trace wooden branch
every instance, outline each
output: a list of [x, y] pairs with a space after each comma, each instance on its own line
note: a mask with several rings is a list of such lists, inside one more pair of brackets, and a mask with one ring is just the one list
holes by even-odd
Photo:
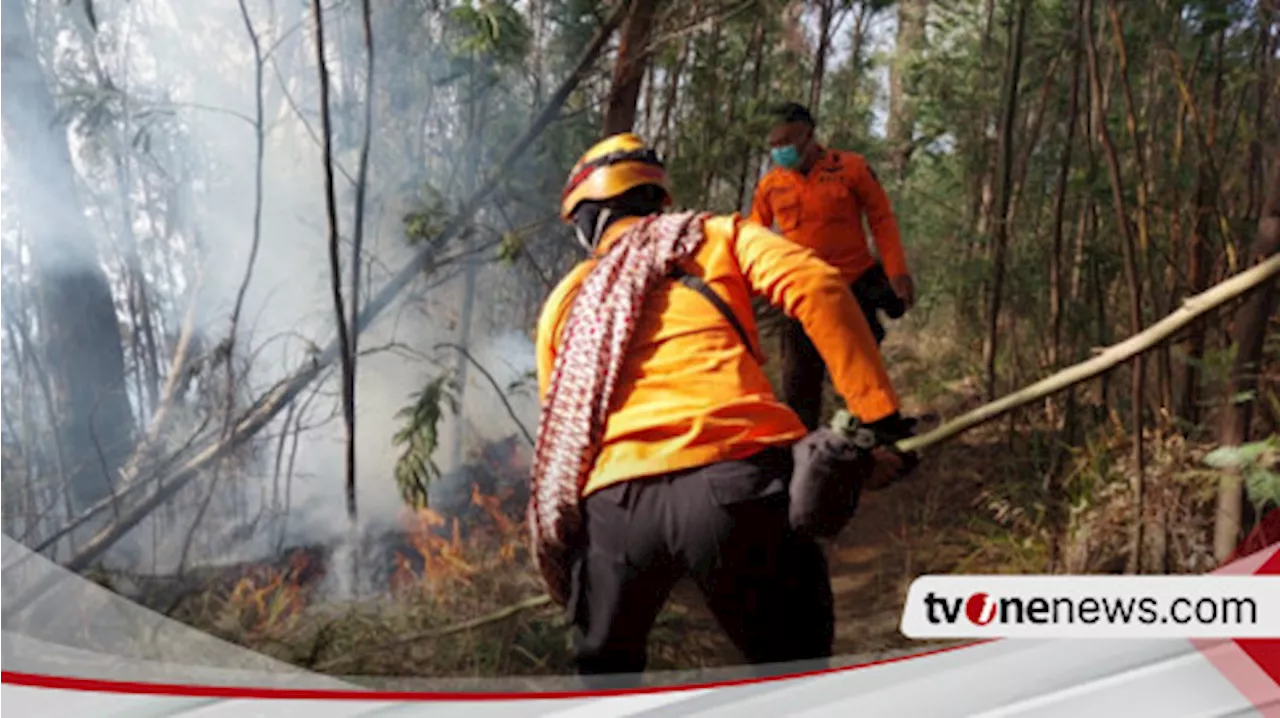
[[[338, 357], [337, 342], [332, 342], [314, 357], [311, 363], [299, 369], [261, 398], [239, 422], [228, 437], [211, 443], [158, 482], [160, 486], [156, 491], [122, 513], [119, 520], [99, 531], [63, 565], [70, 571], [80, 571], [92, 563], [154, 510], [166, 502], [197, 477], [204, 469], [245, 442], [268, 424]], [[357, 331], [363, 331], [387, 308], [404, 289], [426, 269], [433, 266], [440, 247], [459, 233], [515, 162], [556, 117], [562, 106], [599, 55], [607, 41], [624, 16], [626, 4], [620, 3], [581, 54], [577, 63], [524, 133], [514, 141], [483, 185], [476, 190], [442, 232], [407, 263], [398, 274], [388, 281], [361, 311]], [[4, 604], [4, 611], [20, 611], [43, 594], [59, 579], [52, 573], [49, 578], [36, 584]]]
[[906, 439], [895, 446], [901, 451], [919, 451], [1002, 416], [1009, 412], [1096, 377], [1135, 357], [1159, 346], [1191, 322], [1253, 290], [1275, 281], [1280, 274], [1280, 254], [1274, 256], [1226, 280], [1202, 293], [1186, 299], [1181, 307], [1141, 332], [1107, 348], [1092, 358], [1056, 373], [1038, 382], [971, 411], [923, 435]]

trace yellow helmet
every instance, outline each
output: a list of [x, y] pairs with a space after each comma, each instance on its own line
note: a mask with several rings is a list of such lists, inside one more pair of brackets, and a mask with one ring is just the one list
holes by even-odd
[[671, 204], [671, 194], [663, 164], [654, 151], [633, 133], [620, 133], [602, 140], [586, 151], [574, 166], [562, 194], [561, 205], [561, 218], [569, 222], [581, 203], [589, 201], [603, 201], [619, 196], [636, 187], [652, 184], [662, 189], [665, 195], [664, 204]]

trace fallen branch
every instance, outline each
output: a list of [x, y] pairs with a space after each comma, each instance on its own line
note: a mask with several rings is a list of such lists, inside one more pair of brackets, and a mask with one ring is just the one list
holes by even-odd
[[964, 414], [923, 435], [898, 442], [897, 449], [904, 451], [919, 451], [1002, 416], [1009, 412], [1096, 377], [1139, 355], [1157, 348], [1187, 324], [1245, 294], [1275, 280], [1280, 271], [1280, 254], [1245, 270], [1199, 294], [1186, 299], [1180, 308], [1136, 335], [1107, 348], [1091, 359], [1062, 370], [1038, 382]]
[[325, 671], [333, 668], [385, 650], [416, 642], [435, 639], [467, 631], [504, 620], [524, 611], [548, 605], [552, 601], [548, 595], [542, 594], [503, 608], [486, 615], [439, 629], [412, 634], [355, 651], [349, 651], [341, 655], [311, 667], [312, 670]]
[[[313, 358], [310, 364], [301, 368], [265, 396], [236, 426], [229, 436], [210, 445], [193, 456], [166, 478], [155, 492], [124, 512], [120, 518], [94, 536], [63, 565], [70, 571], [80, 571], [100, 556], [153, 511], [167, 501], [199, 475], [201, 471], [245, 442], [269, 423], [338, 357], [339, 348], [334, 340]], [[559, 110], [603, 49], [604, 45], [624, 16], [628, 3], [619, 3], [581, 55], [575, 66], [524, 133], [515, 140], [483, 184], [470, 197], [437, 237], [410, 260], [368, 303], [360, 313], [356, 331], [364, 331], [411, 282], [432, 266], [439, 248], [461, 232], [486, 198], [509, 173], [509, 169], [558, 114]], [[59, 579], [52, 575], [4, 605], [4, 611], [21, 611]]]

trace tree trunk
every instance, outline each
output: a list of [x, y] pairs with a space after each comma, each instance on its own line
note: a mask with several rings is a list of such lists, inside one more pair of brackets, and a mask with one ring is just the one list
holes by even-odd
[[[1133, 232], [1125, 205], [1123, 179], [1117, 151], [1107, 127], [1103, 101], [1094, 103], [1097, 128], [1110, 175], [1113, 205], [1117, 226], [1120, 232], [1126, 278], [1129, 286], [1130, 321], [1133, 334], [1142, 332], [1142, 287]], [[1128, 571], [1140, 573], [1145, 519], [1144, 495], [1143, 406], [1144, 365], [1142, 356], [1134, 357], [1131, 385], [1134, 453], [1134, 524]], [[1086, 0], [1088, 5], [1085, 21], [1091, 90], [1095, 96], [1101, 97], [1103, 87], [1099, 70], [1096, 39], [1092, 28], [1093, 0]]]
[[621, 32], [621, 38], [612, 76], [612, 84], [604, 116], [603, 136], [632, 131], [635, 121], [639, 95], [647, 64], [652, 53], [648, 46], [652, 32], [656, 10], [662, 0], [633, 0]]
[[851, 75], [851, 84], [847, 91], [842, 94], [842, 113], [847, 116], [852, 103], [859, 95], [862, 85], [862, 67], [864, 49], [866, 38], [866, 26], [870, 13], [866, 4], [860, 2], [857, 6], [853, 21], [853, 29], [849, 62], [849, 66], [852, 70]]
[[[1221, 105], [1223, 85], [1222, 59], [1225, 33], [1220, 32], [1215, 41], [1215, 74], [1212, 93], [1212, 105], [1197, 170], [1195, 217], [1192, 232], [1188, 240], [1187, 274], [1190, 285], [1187, 292], [1195, 295], [1209, 285], [1214, 258], [1210, 243], [1214, 218], [1217, 211], [1218, 179], [1213, 166], [1213, 152], [1216, 145], [1217, 116]], [[1203, 358], [1206, 345], [1206, 327], [1199, 323], [1190, 330], [1181, 397], [1180, 415], [1193, 424], [1199, 419], [1199, 364]]]
[[[1063, 242], [1066, 202], [1079, 102], [1079, 87], [1082, 51], [1079, 39], [1082, 30], [1081, 15], [1083, 0], [1076, 6], [1075, 29], [1076, 39], [1072, 62], [1072, 73], [1066, 122], [1066, 134], [1059, 166], [1053, 221], [1052, 249], [1050, 259], [1050, 333], [1049, 364], [1055, 370], [1061, 365], [1062, 357], [1063, 291]], [[1066, 451], [1060, 444], [1054, 444], [1049, 467], [1044, 482], [1049, 530], [1049, 573], [1055, 572], [1061, 563], [1061, 548], [1064, 541], [1068, 522], [1067, 498], [1063, 493], [1060, 467]], [[1062, 426], [1069, 447], [1073, 437], [1075, 410], [1075, 391], [1071, 390], [1066, 397], [1065, 410], [1061, 412]], [[1056, 426], [1058, 414], [1056, 403], [1049, 405]]]
[[1270, 97], [1269, 91], [1272, 85], [1272, 76], [1271, 67], [1278, 50], [1276, 43], [1277, 37], [1272, 28], [1278, 9], [1267, 3], [1258, 3], [1259, 31], [1261, 35], [1261, 50], [1258, 54], [1256, 87], [1255, 134], [1250, 143], [1248, 157], [1248, 192], [1249, 200], [1247, 217], [1251, 220], [1260, 217], [1265, 171], [1263, 165], [1263, 136], [1266, 131]]
[[1081, 19], [1082, 1], [1076, 8], [1076, 30], [1077, 38], [1073, 55], [1068, 114], [1066, 121], [1066, 134], [1057, 179], [1057, 193], [1055, 197], [1050, 279], [1050, 322], [1051, 326], [1050, 363], [1055, 369], [1061, 363], [1063, 307], [1063, 236], [1066, 202], [1078, 110], [1082, 50], [1079, 37], [1083, 29]]
[[55, 396], [56, 420], [66, 453], [69, 485], [75, 508], [87, 507], [107, 497], [115, 484], [115, 473], [132, 451], [134, 419], [127, 392], [121, 333], [108, 280], [103, 269], [80, 202], [64, 124], [60, 120], [42, 70], [21, 0], [3, 0], [3, 121], [6, 145], [13, 161], [22, 211], [23, 228], [30, 239], [32, 267], [41, 309], [40, 342]]
[[[696, 204], [704, 206], [708, 204], [716, 175], [717, 163], [712, 149], [723, 134], [723, 129], [717, 127], [718, 123], [711, 121], [702, 122], [701, 167], [701, 193], [696, 199]], [[720, 56], [723, 32], [720, 23], [712, 26], [707, 63], [710, 76], [709, 86], [705, 94], [705, 118], [714, 118], [722, 106], [720, 99], [722, 86], [720, 80], [720, 69], [717, 61]]]
[[818, 0], [819, 12], [818, 41], [815, 53], [808, 103], [812, 112], [820, 117], [820, 107], [827, 57], [830, 48], [835, 0]]
[[[465, 423], [465, 400], [468, 390], [468, 366], [465, 353], [470, 351], [477, 291], [477, 280], [480, 267], [477, 259], [472, 257], [465, 260], [458, 345], [463, 349], [456, 361], [454, 374], [457, 381], [457, 399], [461, 410], [453, 429], [450, 451], [451, 468], [456, 469], [464, 463]], [[488, 90], [477, 90], [476, 71], [473, 67], [472, 74], [472, 90], [465, 110], [468, 130], [467, 149], [468, 162], [463, 172], [463, 193], [468, 196], [474, 191], [483, 157], [483, 140], [488, 102]], [[470, 235], [465, 238], [470, 242]], [[634, 103], [632, 109], [634, 119]]]
[[[1222, 414], [1218, 428], [1218, 444], [1222, 446], [1237, 446], [1249, 440], [1253, 406], [1257, 400], [1250, 394], [1256, 390], [1259, 364], [1262, 357], [1267, 325], [1274, 310], [1276, 287], [1273, 281], [1253, 293], [1238, 311], [1235, 317], [1233, 339], [1236, 345], [1236, 357], [1226, 392], [1228, 403]], [[1223, 561], [1236, 548], [1241, 536], [1244, 494], [1240, 473], [1232, 471], [1223, 475], [1219, 486], [1215, 527], [1214, 551], [1217, 558]], [[1266, 203], [1260, 217], [1252, 251], [1254, 263], [1266, 259], [1280, 251], [1280, 148], [1272, 153], [1272, 175]]]
[[[753, 102], [759, 99], [761, 85], [764, 56], [764, 48], [766, 36], [766, 29], [763, 19], [757, 18], [753, 30], [751, 50], [753, 58], [751, 97]], [[746, 201], [749, 172], [757, 156], [755, 152], [748, 148], [744, 151], [738, 182], [736, 207], [741, 211], [746, 211], [744, 205]]]
[[988, 309], [987, 332], [984, 347], [985, 385], [988, 402], [996, 399], [996, 357], [998, 349], [999, 314], [1000, 314], [1009, 230], [1009, 213], [1013, 190], [1014, 137], [1017, 113], [1018, 88], [1020, 77], [1029, 0], [1020, 0], [1016, 9], [1016, 16], [1010, 30], [1009, 57], [1006, 71], [1001, 123], [998, 141], [999, 162], [997, 190], [996, 214], [992, 245], [992, 279]]
[[899, 181], [905, 178], [907, 165], [913, 150], [914, 114], [911, 88], [905, 77], [909, 64], [924, 42], [928, 0], [900, 0], [898, 4], [898, 24], [894, 57], [890, 67], [889, 104], [886, 132], [891, 154], [891, 166]]
[[660, 135], [656, 144], [661, 145], [664, 153], [670, 154], [674, 144], [671, 122], [674, 111], [679, 99], [679, 86], [682, 73], [685, 65], [691, 52], [693, 39], [691, 34], [683, 43], [674, 67], [668, 74], [661, 123], [659, 129]]

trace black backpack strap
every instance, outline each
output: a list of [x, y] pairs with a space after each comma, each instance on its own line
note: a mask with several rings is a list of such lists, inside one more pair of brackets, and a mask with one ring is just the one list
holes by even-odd
[[695, 290], [704, 297], [720, 312], [733, 328], [751, 355], [755, 357], [755, 351], [745, 329], [732, 309], [727, 303], [699, 277], [685, 272], [682, 267], [676, 266], [669, 275], [691, 289]]

